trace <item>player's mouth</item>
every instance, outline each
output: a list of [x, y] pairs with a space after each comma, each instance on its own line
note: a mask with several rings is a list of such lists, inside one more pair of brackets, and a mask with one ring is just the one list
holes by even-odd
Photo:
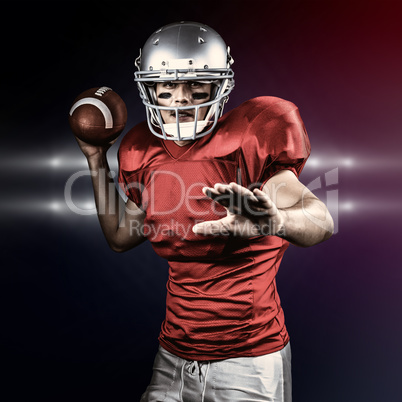
[[[178, 116], [179, 122], [183, 122], [192, 121], [194, 120], [194, 112], [184, 110], [178, 112]], [[176, 112], [174, 111], [171, 112], [171, 116], [175, 121], [176, 119]]]

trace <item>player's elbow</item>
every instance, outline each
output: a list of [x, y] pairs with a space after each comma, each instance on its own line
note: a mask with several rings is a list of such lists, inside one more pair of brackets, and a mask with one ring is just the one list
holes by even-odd
[[324, 223], [323, 221], [321, 228], [320, 226], [314, 236], [313, 235], [311, 241], [301, 245], [303, 247], [310, 247], [316, 245], [325, 241], [329, 239], [334, 233], [334, 222], [332, 217], [329, 213], [328, 210], [326, 216]]
[[334, 233], [334, 222], [333, 218], [328, 210], [326, 206], [325, 207], [325, 219], [323, 227], [323, 236], [322, 241], [325, 241], [329, 239]]
[[318, 244], [327, 240], [334, 234], [334, 221], [330, 213], [325, 204], [321, 201], [319, 201], [320, 211], [321, 213], [317, 216], [319, 216], [318, 221], [316, 221], [316, 237], [315, 235], [316, 241], [312, 245]]
[[122, 253], [127, 251], [133, 247], [129, 247], [125, 244], [117, 242], [112, 241], [108, 241], [108, 244], [111, 250], [117, 253]]
[[118, 239], [108, 240], [108, 244], [112, 251], [113, 251], [117, 253], [122, 253], [128, 251], [132, 249], [143, 242], [147, 238], [143, 237], [139, 237], [137, 238], [131, 238], [127, 240], [121, 240], [119, 241]]
[[129, 249], [123, 248], [125, 247], [114, 246], [110, 246], [111, 250], [117, 253], [122, 253], [128, 250]]
[[325, 215], [318, 218], [311, 215], [305, 224], [301, 228], [297, 234], [293, 236], [290, 240], [291, 243], [302, 248], [306, 248], [314, 246], [327, 240], [334, 234], [334, 222], [332, 217], [325, 207]]
[[330, 238], [334, 233], [335, 229], [334, 228], [334, 221], [332, 217], [328, 211], [327, 222], [327, 226], [324, 240], [326, 240]]

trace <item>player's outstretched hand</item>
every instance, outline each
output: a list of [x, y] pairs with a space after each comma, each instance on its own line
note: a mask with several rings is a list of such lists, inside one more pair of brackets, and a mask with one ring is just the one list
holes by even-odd
[[276, 206], [266, 193], [258, 189], [250, 190], [235, 183], [225, 184], [218, 183], [213, 187], [204, 187], [202, 191], [207, 196], [227, 209], [227, 216], [218, 220], [199, 223], [193, 227], [193, 232], [197, 234], [210, 235], [231, 235], [245, 237], [251, 237], [261, 235], [274, 235], [279, 234], [283, 228], [284, 218], [283, 214]]

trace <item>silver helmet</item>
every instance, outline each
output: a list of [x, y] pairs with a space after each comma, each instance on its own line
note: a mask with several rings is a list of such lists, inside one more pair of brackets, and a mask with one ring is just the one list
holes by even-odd
[[[209, 134], [214, 128], [223, 111], [224, 105], [228, 100], [228, 96], [234, 86], [233, 72], [230, 67], [233, 63], [229, 48], [218, 33], [208, 26], [200, 23], [183, 21], [164, 26], [153, 33], [146, 42], [135, 62], [138, 69], [135, 73], [135, 77], [143, 103], [146, 107], [147, 120], [151, 132], [158, 137], [171, 140], [195, 139]], [[210, 101], [198, 105], [174, 107], [160, 106], [157, 101], [155, 90], [155, 83], [166, 81], [193, 81], [213, 84], [213, 89]], [[193, 108], [195, 112], [195, 120], [191, 122], [179, 122], [179, 112]], [[176, 116], [176, 123], [170, 124], [165, 124], [161, 115], [161, 110], [173, 111]], [[205, 117], [201, 122], [197, 120], [199, 107], [209, 107]]]

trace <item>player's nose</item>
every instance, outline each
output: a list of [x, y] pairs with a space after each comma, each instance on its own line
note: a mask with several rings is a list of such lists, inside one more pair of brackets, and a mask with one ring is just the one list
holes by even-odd
[[185, 84], [184, 83], [182, 84], [178, 84], [173, 93], [173, 101], [178, 104], [185, 104], [189, 102], [191, 98], [191, 94], [189, 90]]

